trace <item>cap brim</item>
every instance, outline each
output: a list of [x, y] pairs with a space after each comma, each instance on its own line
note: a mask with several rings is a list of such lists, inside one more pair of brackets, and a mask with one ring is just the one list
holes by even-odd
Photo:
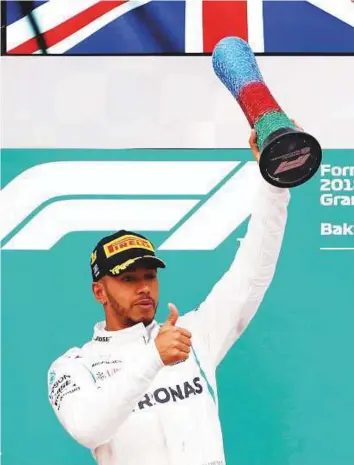
[[158, 257], [149, 255], [147, 255], [143, 256], [135, 257], [134, 259], [130, 259], [130, 264], [123, 269], [117, 274], [118, 273], [107, 273], [112, 276], [116, 276], [120, 275], [125, 272], [130, 270], [135, 267], [139, 264], [139, 266], [149, 268], [165, 268], [166, 264], [160, 259]]
[[149, 268], [165, 268], [166, 264], [159, 258], [155, 256], [154, 256], [146, 255], [148, 256], [143, 256], [135, 258], [134, 261], [128, 268], [136, 266], [136, 262], [137, 262], [142, 266], [146, 265]]

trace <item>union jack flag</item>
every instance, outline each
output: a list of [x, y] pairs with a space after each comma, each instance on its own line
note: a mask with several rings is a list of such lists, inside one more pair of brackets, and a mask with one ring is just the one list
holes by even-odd
[[[211, 53], [217, 42], [223, 37], [233, 35], [248, 40], [255, 53], [354, 53], [354, 3], [350, 0], [314, 0], [308, 1], [286, 0], [159, 0], [102, 1], [82, 0], [33, 1], [33, 14], [47, 45], [47, 53], [52, 54], [175, 54]], [[6, 9], [6, 54], [36, 54], [40, 52], [33, 29], [16, 1], [8, 1]]]

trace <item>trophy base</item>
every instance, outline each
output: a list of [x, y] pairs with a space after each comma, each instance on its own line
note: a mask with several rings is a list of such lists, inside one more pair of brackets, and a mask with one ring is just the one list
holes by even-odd
[[314, 137], [304, 132], [290, 128], [283, 128], [271, 134], [265, 141], [262, 148], [259, 163], [259, 168], [264, 179], [269, 183], [277, 187], [290, 188], [303, 184], [312, 178], [316, 173], [320, 166], [322, 159], [322, 150], [320, 145]]

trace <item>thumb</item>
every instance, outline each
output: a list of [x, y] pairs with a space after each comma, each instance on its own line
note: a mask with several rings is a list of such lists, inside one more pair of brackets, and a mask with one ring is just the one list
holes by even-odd
[[168, 305], [170, 312], [168, 317], [165, 323], [166, 324], [173, 326], [175, 325], [179, 317], [179, 314], [177, 309], [175, 305], [171, 303], [168, 304]]

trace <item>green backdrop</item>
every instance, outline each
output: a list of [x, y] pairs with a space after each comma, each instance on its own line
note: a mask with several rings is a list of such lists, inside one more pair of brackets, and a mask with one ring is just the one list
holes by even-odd
[[[354, 223], [354, 206], [323, 206], [320, 202], [320, 171], [312, 181], [293, 190], [283, 248], [273, 283], [255, 319], [239, 341], [229, 353], [218, 371], [221, 416], [228, 465], [354, 465], [354, 459], [354, 289], [354, 250], [320, 250], [320, 247], [354, 247], [354, 236], [320, 236], [320, 222]], [[48, 251], [3, 250], [1, 279], [2, 293], [1, 335], [2, 339], [2, 465], [89, 465], [94, 463], [89, 451], [76, 444], [60, 426], [47, 400], [46, 375], [50, 363], [68, 348], [81, 345], [91, 337], [93, 325], [104, 316], [92, 297], [88, 258], [94, 244], [106, 231], [70, 233]], [[213, 251], [160, 251], [169, 267], [160, 273], [162, 290], [158, 315], [159, 321], [167, 316], [167, 302], [174, 301], [182, 313], [197, 305], [222, 275], [233, 259], [236, 239], [244, 235], [246, 222]], [[249, 150], [2, 150], [2, 188], [19, 173], [39, 163], [64, 160], [234, 160], [248, 161], [252, 159]], [[343, 166], [350, 164], [353, 152], [327, 149], [323, 162]], [[142, 231], [150, 236], [157, 247], [169, 233]]]

